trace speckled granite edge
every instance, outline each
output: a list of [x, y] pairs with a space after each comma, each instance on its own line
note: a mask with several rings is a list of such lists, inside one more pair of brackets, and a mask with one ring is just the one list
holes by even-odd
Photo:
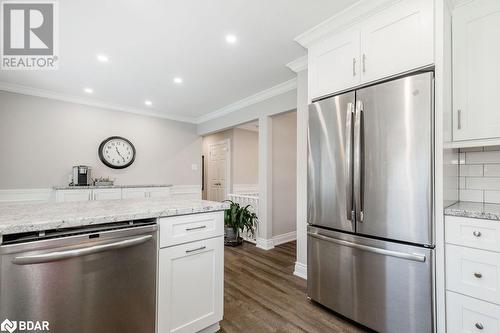
[[141, 185], [111, 185], [113, 186], [104, 185], [94, 186], [96, 185], [88, 186], [71, 186], [67, 185], [63, 186], [53, 186], [52, 189], [57, 190], [69, 190], [90, 189], [101, 189], [112, 188], [110, 189], [117, 188], [147, 188], [168, 187], [173, 187], [173, 185], [171, 184], [145, 184]]
[[0, 235], [64, 228], [84, 226], [140, 219], [167, 217], [182, 215], [220, 211], [230, 208], [228, 203], [215, 202], [200, 200], [194, 200], [163, 198], [156, 198], [152, 199], [136, 199], [80, 202], [26, 204], [0, 205]]
[[452, 216], [472, 218], [480, 219], [493, 220], [500, 221], [500, 205], [496, 204], [490, 204], [471, 202], [459, 202], [444, 209], [444, 215]]

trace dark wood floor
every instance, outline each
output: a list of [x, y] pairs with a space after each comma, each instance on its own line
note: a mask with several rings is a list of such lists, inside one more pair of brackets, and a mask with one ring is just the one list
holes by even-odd
[[293, 275], [295, 256], [295, 241], [281, 245], [270, 251], [265, 251], [257, 248], [253, 245], [245, 243], [241, 247], [225, 248], [225, 266], [224, 319], [221, 323], [221, 332], [233, 333], [238, 332], [247, 332], [251, 333], [268, 332], [366, 332], [361, 328], [356, 326], [306, 299], [306, 281]]

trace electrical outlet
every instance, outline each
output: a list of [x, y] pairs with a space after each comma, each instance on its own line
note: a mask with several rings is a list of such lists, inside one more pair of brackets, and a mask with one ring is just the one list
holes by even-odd
[[192, 171], [197, 171], [198, 169], [198, 165], [196, 164], [192, 164], [191, 167]]

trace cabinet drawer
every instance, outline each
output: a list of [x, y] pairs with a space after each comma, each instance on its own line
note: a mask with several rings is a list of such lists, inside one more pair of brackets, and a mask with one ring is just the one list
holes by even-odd
[[213, 237], [218, 236], [223, 236], [224, 232], [223, 227], [223, 212], [216, 212], [212, 213], [207, 213], [164, 218], [160, 219], [160, 247], [166, 247]]
[[452, 244], [459, 245], [481, 249], [500, 252], [500, 222], [478, 219], [466, 218], [447, 216], [446, 219], [446, 242]]
[[457, 292], [498, 304], [500, 304], [500, 253], [479, 250], [452, 245], [446, 245], [446, 264], [447, 286], [449, 290]]
[[489, 333], [500, 333], [500, 307], [493, 304], [482, 301], [448, 291], [447, 294], [447, 331], [451, 333], [470, 333], [474, 332]]

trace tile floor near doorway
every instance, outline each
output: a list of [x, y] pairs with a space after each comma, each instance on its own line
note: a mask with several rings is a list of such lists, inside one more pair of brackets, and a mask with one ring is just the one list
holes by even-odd
[[244, 243], [242, 247], [231, 248], [225, 247], [225, 264], [224, 319], [221, 323], [221, 332], [233, 333], [240, 332], [258, 333], [263, 332], [277, 332], [281, 333], [296, 332], [367, 332], [363, 329], [339, 317], [321, 306], [311, 303], [306, 297], [306, 281], [293, 275], [296, 245], [294, 241], [278, 246], [269, 252], [256, 248], [253, 244]]

